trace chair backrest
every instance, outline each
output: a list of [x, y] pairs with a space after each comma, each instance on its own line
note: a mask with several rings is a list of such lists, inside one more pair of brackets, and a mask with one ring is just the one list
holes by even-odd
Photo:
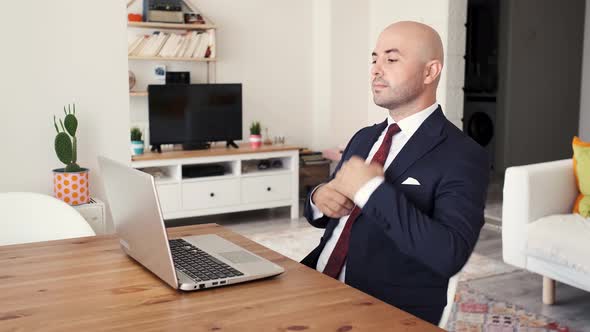
[[453, 306], [456, 292], [459, 280], [459, 272], [457, 274], [450, 278], [448, 286], [447, 297], [447, 304], [444, 309], [441, 319], [438, 326], [441, 328], [445, 329]]
[[95, 233], [86, 221], [74, 208], [55, 198], [43, 194], [24, 192], [9, 192], [0, 194], [0, 245], [6, 245], [73, 238], [96, 235]]

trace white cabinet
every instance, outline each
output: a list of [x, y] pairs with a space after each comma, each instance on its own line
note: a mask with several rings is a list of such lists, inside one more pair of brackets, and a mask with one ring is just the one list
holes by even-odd
[[291, 198], [292, 191], [291, 188], [291, 176], [288, 174], [284, 175], [277, 175], [244, 177], [242, 180], [241, 192], [242, 202], [249, 203], [283, 200]]
[[[291, 218], [295, 219], [299, 217], [298, 183], [299, 179], [299, 157], [298, 148], [287, 146], [264, 146], [258, 149], [252, 149], [243, 144], [239, 149], [229, 149], [221, 147], [215, 147], [208, 150], [188, 151], [173, 151], [160, 153], [147, 153], [141, 156], [133, 156], [132, 167], [154, 175], [160, 204], [165, 219], [172, 219], [285, 206], [291, 206]], [[218, 165], [224, 174], [191, 178], [191, 165]], [[261, 163], [265, 163], [265, 167], [258, 167]]]
[[182, 184], [182, 206], [184, 210], [211, 208], [215, 207], [230, 206], [240, 204], [240, 186], [239, 179], [205, 181]]
[[177, 211], [181, 209], [181, 188], [176, 184], [158, 184], [156, 185], [160, 205], [163, 213], [165, 213], [173, 211]]

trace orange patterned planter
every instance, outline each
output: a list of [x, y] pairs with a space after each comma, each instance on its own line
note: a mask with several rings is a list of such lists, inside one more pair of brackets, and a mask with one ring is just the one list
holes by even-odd
[[82, 168], [82, 171], [78, 172], [65, 172], [63, 168], [53, 170], [54, 178], [53, 176], [54, 192], [55, 197], [71, 205], [79, 205], [88, 203], [90, 199], [88, 182], [89, 170]]

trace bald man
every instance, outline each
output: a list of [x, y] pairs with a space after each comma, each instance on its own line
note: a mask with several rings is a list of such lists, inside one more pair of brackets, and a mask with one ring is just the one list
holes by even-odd
[[431, 27], [415, 22], [398, 22], [387, 27], [380, 35], [372, 55], [371, 81], [374, 103], [388, 110], [387, 119], [381, 123], [361, 129], [351, 138], [330, 181], [315, 188], [306, 202], [305, 216], [313, 226], [326, 229], [319, 245], [301, 262], [315, 269], [434, 324], [438, 324], [445, 306], [448, 280], [463, 267], [472, 252], [484, 222], [483, 213], [490, 166], [486, 152], [446, 119], [436, 100], [436, 91], [444, 61], [441, 39]]

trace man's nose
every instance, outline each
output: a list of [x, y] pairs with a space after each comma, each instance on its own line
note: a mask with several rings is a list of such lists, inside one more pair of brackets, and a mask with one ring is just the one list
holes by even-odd
[[382, 76], [382, 69], [379, 63], [377, 62], [376, 62], [372, 65], [371, 70], [371, 75], [374, 77], [378, 77]]

